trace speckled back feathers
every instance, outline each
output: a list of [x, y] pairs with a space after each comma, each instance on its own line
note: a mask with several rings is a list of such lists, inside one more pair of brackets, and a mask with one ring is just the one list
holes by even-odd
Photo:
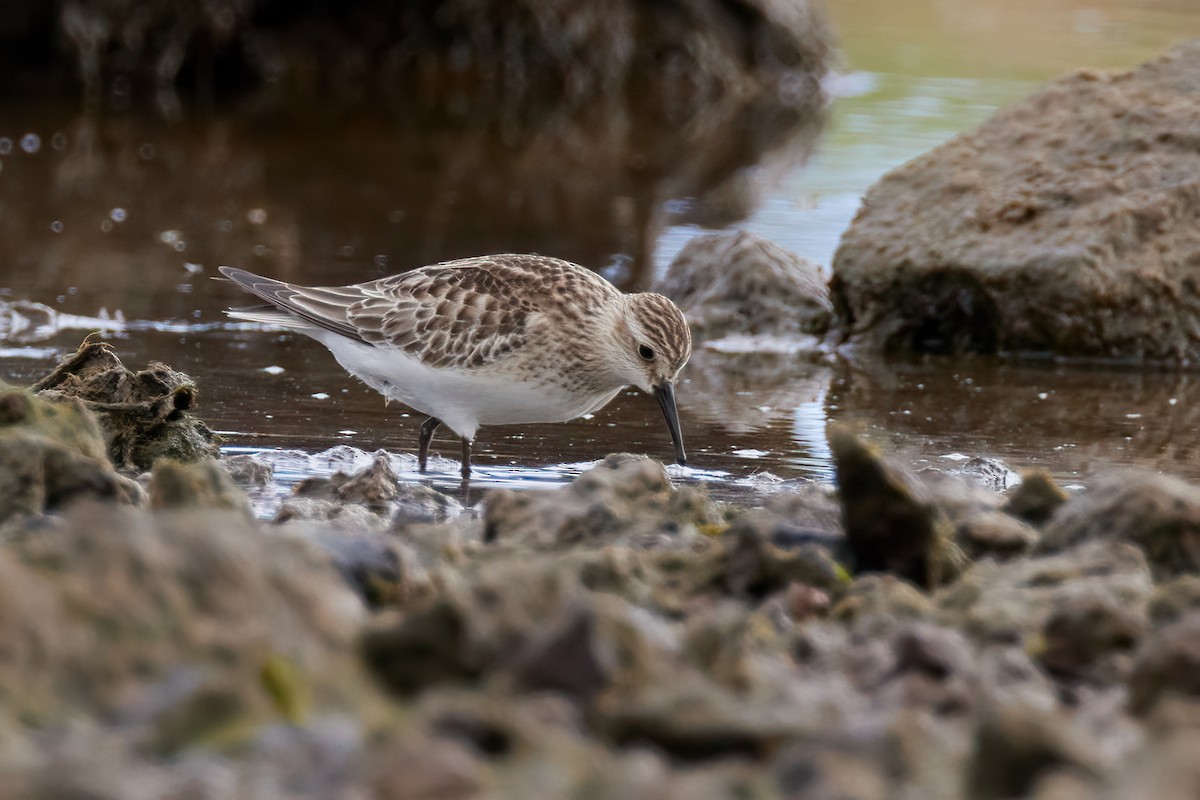
[[303, 321], [371, 345], [394, 347], [432, 367], [472, 370], [484, 368], [525, 347], [540, 325], [550, 325], [560, 334], [581, 329], [623, 297], [611, 284], [591, 271], [567, 261], [535, 255], [503, 254], [441, 263], [375, 281], [343, 287], [307, 287], [267, 279], [240, 270], [221, 268], [227, 277], [274, 306], [293, 314]]

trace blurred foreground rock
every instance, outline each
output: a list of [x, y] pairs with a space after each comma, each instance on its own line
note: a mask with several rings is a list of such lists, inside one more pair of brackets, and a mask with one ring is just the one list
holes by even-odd
[[137, 503], [143, 494], [137, 484], [116, 472], [108, 460], [105, 443], [95, 418], [78, 398], [53, 402], [20, 389], [7, 389], [0, 392], [0, 523], [26, 515], [36, 515], [61, 509], [74, 501], [85, 498], [110, 499], [124, 503]]
[[[675, 485], [661, 463], [618, 453], [554, 491], [493, 491], [475, 508], [456, 513], [399, 482], [384, 453], [359, 472], [304, 482], [275, 522], [252, 521], [229, 474], [215, 462], [159, 462], [150, 476], [150, 511], [88, 497], [57, 514], [12, 512], [0, 541], [0, 772], [7, 795], [28, 797], [435, 798], [486, 797], [891, 798], [1189, 797], [1200, 714], [1200, 570], [1188, 559], [1190, 487], [1159, 476], [1105, 482], [1067, 497], [1047, 475], [1030, 475], [1028, 488], [999, 493], [988, 469], [972, 477], [906, 471], [847, 430], [830, 430], [839, 483], [772, 494], [758, 509], [723, 506], [696, 485]], [[80, 400], [48, 401], [12, 390], [0, 397], [0, 410], [29, 407], [8, 428], [48, 424], [45, 432], [19, 434], [102, 464], [105, 447]], [[56, 428], [59, 413], [84, 424]]]
[[1200, 154], [1195, 134], [1200, 125], [1200, 41], [1192, 41], [1126, 74], [1105, 74], [1083, 71], [1061, 78], [970, 131], [889, 173], [868, 191], [834, 258], [832, 291], [846, 339], [873, 349], [928, 352], [1017, 352], [1190, 363], [1200, 358], [1200, 312], [1195, 265], [1200, 257], [1200, 192]]

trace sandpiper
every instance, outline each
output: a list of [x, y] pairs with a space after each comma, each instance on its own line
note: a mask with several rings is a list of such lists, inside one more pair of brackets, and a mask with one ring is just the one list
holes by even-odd
[[595, 272], [567, 261], [535, 255], [503, 254], [438, 263], [375, 281], [339, 287], [306, 287], [276, 280], [231, 267], [220, 267], [221, 274], [267, 304], [228, 311], [230, 317], [278, 326], [304, 334], [325, 345], [347, 371], [382, 394], [428, 416], [419, 429], [418, 468], [424, 473], [433, 432], [444, 424], [462, 439], [461, 477], [469, 478], [471, 444], [480, 425], [563, 422], [600, 409], [630, 384], [656, 397], [664, 413], [679, 465], [687, 463], [674, 396], [674, 379], [691, 354], [691, 336], [682, 312], [667, 297], [652, 293], [623, 294]]

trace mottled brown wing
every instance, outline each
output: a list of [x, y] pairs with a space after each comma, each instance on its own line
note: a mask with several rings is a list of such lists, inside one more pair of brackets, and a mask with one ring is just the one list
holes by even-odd
[[435, 367], [477, 369], [523, 347], [530, 337], [533, 314], [553, 307], [568, 324], [579, 322], [616, 291], [607, 281], [582, 267], [556, 259], [526, 255], [501, 255], [447, 262], [354, 287], [364, 298], [346, 308], [346, 319], [365, 343], [396, 347]]

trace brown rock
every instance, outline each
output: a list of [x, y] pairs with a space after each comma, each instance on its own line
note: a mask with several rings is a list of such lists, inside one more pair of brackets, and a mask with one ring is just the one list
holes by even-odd
[[1086, 775], [1098, 775], [1101, 766], [1094, 742], [1071, 726], [1065, 714], [1054, 714], [1041, 709], [1016, 705], [1002, 705], [986, 711], [976, 731], [968, 767], [966, 796], [979, 800], [1003, 800], [1025, 796], [1043, 779], [1060, 769], [1070, 769]]
[[129, 471], [146, 471], [160, 458], [189, 462], [218, 456], [217, 436], [190, 412], [196, 407], [198, 391], [189, 377], [157, 362], [134, 374], [124, 367], [110, 344], [88, 337], [74, 354], [63, 359], [55, 369], [32, 386], [31, 390], [50, 399], [77, 398], [96, 415], [105, 439], [109, 458], [118, 469]]
[[59, 509], [78, 499], [88, 498], [136, 504], [142, 500], [142, 491], [134, 482], [116, 473], [108, 459], [95, 417], [76, 399], [53, 402], [16, 389], [0, 392], [0, 522], [28, 514], [39, 514]]
[[1022, 475], [1022, 482], [1010, 493], [1006, 502], [1002, 508], [1004, 512], [1034, 525], [1043, 525], [1061, 505], [1067, 501], [1068, 495], [1054, 480], [1048, 473], [1042, 470], [1028, 472]]
[[848, 339], [868, 347], [893, 351], [958, 352], [1022, 351], [1094, 357], [1195, 362], [1200, 356], [1200, 311], [1194, 266], [1200, 254], [1200, 192], [1200, 153], [1195, 132], [1200, 129], [1200, 41], [1191, 41], [1127, 73], [1110, 74], [1082, 71], [1067, 75], [999, 113], [979, 127], [890, 172], [868, 191], [834, 258], [832, 295]]
[[1178, 621], [1193, 611], [1200, 611], [1200, 575], [1183, 575], [1160, 585], [1149, 600], [1147, 612], [1152, 625], [1159, 627]]
[[1135, 715], [1146, 715], [1164, 697], [1178, 695], [1194, 700], [1200, 699], [1200, 614], [1191, 614], [1179, 622], [1169, 626], [1148, 639], [1138, 651], [1129, 681], [1129, 708]]
[[212, 509], [240, 511], [249, 518], [254, 517], [247, 495], [233, 483], [232, 479], [218, 461], [211, 459], [185, 464], [169, 459], [161, 459], [155, 463], [151, 473], [149, 487], [150, 507], [157, 510], [178, 509]]
[[[313, 710], [372, 714], [380, 700], [351, 654], [364, 611], [330, 565], [312, 548], [279, 538], [263, 537], [242, 514], [212, 511], [160, 514], [109, 505], [76, 506], [50, 524], [22, 533], [0, 550], [0, 635], [9, 647], [0, 667], [0, 693], [5, 699], [2, 715], [7, 721], [43, 722], [83, 718], [120, 720], [153, 751], [193, 745], [210, 732], [214, 718], [235, 719], [244, 736], [257, 726], [304, 715], [308, 696], [314, 699]], [[231, 704], [206, 711], [200, 695], [233, 697]]]
[[843, 507], [843, 526], [848, 546], [855, 557], [856, 571], [888, 571], [926, 588], [936, 587], [950, 580], [963, 569], [967, 560], [952, 539], [951, 525], [926, 488], [900, 469], [888, 463], [874, 450], [844, 428], [835, 425], [830, 428], [830, 443], [837, 472], [837, 483]]
[[1073, 679], [1086, 678], [1107, 683], [1123, 680], [1128, 673], [1132, 652], [1146, 629], [1145, 615], [1104, 595], [1083, 595], [1068, 598], [1056, 606], [1042, 628], [1042, 646], [1036, 655], [1041, 664], [1054, 676]]
[[944, 620], [971, 636], [994, 642], [1029, 642], [1038, 638], [1048, 618], [1058, 609], [1080, 597], [1100, 597], [1117, 608], [1141, 608], [1154, 590], [1150, 571], [1142, 552], [1129, 544], [1094, 542], [1057, 554], [999, 562], [985, 560], [977, 562], [955, 582], [941, 590], [934, 599]]

